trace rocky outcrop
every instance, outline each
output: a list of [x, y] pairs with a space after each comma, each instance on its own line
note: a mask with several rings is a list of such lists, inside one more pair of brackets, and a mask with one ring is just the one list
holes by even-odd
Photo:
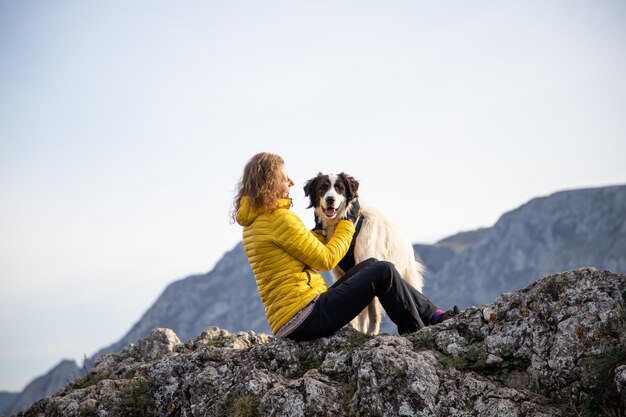
[[24, 417], [87, 416], [347, 416], [564, 416], [597, 415], [603, 411], [624, 417], [626, 386], [626, 276], [595, 269], [578, 269], [548, 276], [517, 292], [503, 294], [490, 304], [467, 309], [453, 319], [406, 336], [386, 335], [369, 337], [345, 328], [332, 337], [299, 343], [249, 331], [234, 334], [216, 327], [210, 327], [184, 344], [171, 329], [156, 328], [146, 337], [116, 353], [100, 356], [88, 375], [54, 396], [40, 401], [18, 416]]

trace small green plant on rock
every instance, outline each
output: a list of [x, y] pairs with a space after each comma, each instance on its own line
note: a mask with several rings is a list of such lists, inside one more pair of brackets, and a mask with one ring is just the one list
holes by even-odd
[[441, 359], [442, 363], [460, 370], [486, 371], [492, 368], [492, 366], [486, 363], [487, 354], [483, 346], [478, 344], [474, 344], [469, 346], [467, 353], [457, 358], [452, 358], [444, 355]]
[[499, 366], [498, 372], [499, 371], [501, 375], [506, 375], [512, 372], [517, 371], [525, 371], [529, 368], [530, 364], [530, 360], [526, 358], [519, 358], [512, 355], [506, 355], [503, 358], [503, 362]]
[[348, 336], [348, 338], [345, 345], [344, 344], [344, 349], [350, 354], [355, 350], [359, 348], [368, 341], [372, 339], [374, 336], [366, 334], [356, 331], [351, 331]]
[[432, 350], [436, 349], [435, 337], [431, 334], [423, 334], [419, 332], [411, 333], [405, 337], [413, 344], [414, 349], [419, 351], [422, 350]]
[[133, 381], [128, 385], [122, 388], [120, 394], [120, 402], [118, 408], [119, 415], [123, 417], [149, 417], [156, 416], [155, 412], [155, 402], [150, 393], [150, 382], [144, 379], [138, 379]]
[[218, 337], [213, 337], [206, 341], [207, 346], [209, 346], [219, 348], [229, 347], [236, 338], [236, 335], [230, 334], [226, 335], [222, 335]]
[[260, 416], [259, 411], [259, 407], [261, 402], [261, 398], [256, 395], [244, 395], [237, 398], [233, 403], [231, 410], [230, 417], [256, 417]]
[[[620, 366], [626, 363], [626, 349], [620, 347], [591, 358], [591, 367], [596, 375], [597, 385], [595, 390], [591, 393], [582, 408], [583, 416], [588, 417], [595, 416], [622, 417], [626, 416], [620, 406], [621, 400], [614, 379], [615, 369]], [[601, 414], [597, 413], [601, 410]]]
[[84, 377], [74, 382], [74, 387], [78, 389], [83, 389], [95, 385], [99, 382], [106, 379], [110, 379], [110, 372], [104, 372], [100, 373], [89, 373]]
[[83, 417], [98, 417], [98, 412], [96, 406], [92, 405], [90, 405], [83, 407], [80, 411], [80, 416]]
[[341, 400], [341, 407], [345, 410], [349, 410], [351, 401], [358, 389], [357, 384], [350, 374], [346, 374], [339, 376], [341, 380], [340, 384], [342, 392]]
[[323, 361], [323, 357], [319, 356], [315, 354], [311, 354], [304, 352], [298, 355], [298, 359], [300, 363], [300, 367], [293, 371], [291, 377], [298, 378], [302, 376], [308, 371], [312, 369], [316, 369], [320, 367]]

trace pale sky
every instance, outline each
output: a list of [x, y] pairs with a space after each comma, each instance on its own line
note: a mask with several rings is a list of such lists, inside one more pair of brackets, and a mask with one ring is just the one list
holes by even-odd
[[0, 390], [17, 391], [67, 357], [78, 361], [122, 337], [172, 281], [211, 270], [220, 257], [240, 242], [241, 228], [228, 222], [234, 187], [248, 158], [261, 150], [282, 154], [293, 181], [294, 210], [312, 227], [312, 217], [301, 187], [318, 172], [348, 172], [361, 182], [361, 198], [390, 217], [416, 243], [432, 243], [456, 232], [494, 224], [501, 215], [533, 198], [561, 190], [626, 183], [626, 3], [622, 1], [361, 1], [42, 1], [0, 0]]

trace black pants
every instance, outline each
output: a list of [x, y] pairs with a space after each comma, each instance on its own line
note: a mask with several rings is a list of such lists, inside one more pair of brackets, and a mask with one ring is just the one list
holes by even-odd
[[391, 320], [397, 325], [399, 334], [415, 332], [428, 323], [437, 309], [424, 295], [402, 279], [400, 274], [392, 263], [378, 260], [372, 258], [358, 264], [352, 268], [339, 280], [318, 298], [311, 313], [307, 319], [287, 337], [297, 341], [310, 340], [331, 335], [355, 318], [376, 296]]

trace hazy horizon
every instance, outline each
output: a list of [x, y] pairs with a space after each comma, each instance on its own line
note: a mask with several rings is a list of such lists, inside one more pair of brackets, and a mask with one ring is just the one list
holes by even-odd
[[492, 226], [500, 216], [534, 198], [569, 189], [626, 184], [626, 2], [464, 2], [440, 3], [400, 1], [383, 4], [351, 1], [302, 4], [240, 1], [230, 2], [51, 2], [28, 0], [0, 2], [0, 159], [0, 325], [4, 334], [0, 355], [0, 390], [17, 391], [65, 358], [77, 361], [120, 339], [172, 281], [207, 271], [241, 239], [241, 228], [228, 222], [234, 187], [247, 160], [259, 150], [282, 154], [293, 181], [293, 209], [310, 226], [314, 223], [301, 187], [317, 172], [349, 172], [361, 182], [361, 197], [399, 225], [414, 243], [431, 243], [458, 232]]

